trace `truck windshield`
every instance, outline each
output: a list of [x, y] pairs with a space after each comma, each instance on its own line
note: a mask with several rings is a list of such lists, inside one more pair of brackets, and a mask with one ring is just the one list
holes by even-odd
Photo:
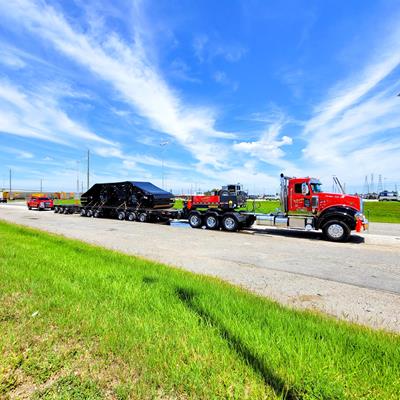
[[311, 183], [311, 188], [313, 193], [319, 193], [323, 192], [322, 188], [322, 184], [320, 183]]

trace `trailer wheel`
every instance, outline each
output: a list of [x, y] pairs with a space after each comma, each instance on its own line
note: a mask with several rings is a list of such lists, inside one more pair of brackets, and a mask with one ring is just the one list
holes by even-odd
[[83, 218], [86, 214], [86, 213], [85, 209], [81, 209], [80, 214]]
[[101, 215], [101, 211], [100, 210], [96, 210], [93, 215], [94, 218], [99, 218]]
[[193, 228], [201, 228], [201, 227], [203, 224], [203, 222], [200, 214], [196, 212], [192, 212], [194, 213], [189, 214], [189, 218], [188, 218], [190, 226]]
[[135, 221], [136, 219], [136, 214], [133, 212], [132, 212], [128, 214], [128, 220], [131, 221]]
[[326, 239], [330, 241], [337, 242], [341, 242], [345, 241], [349, 238], [350, 234], [350, 229], [344, 222], [337, 220], [331, 220], [326, 223], [323, 228], [323, 233]]
[[143, 223], [147, 221], [147, 214], [145, 213], [140, 213], [138, 216], [138, 221]]
[[224, 230], [231, 232], [237, 231], [239, 227], [239, 224], [236, 218], [232, 215], [227, 215], [223, 217], [222, 222], [222, 226]]
[[54, 207], [54, 213], [58, 213], [58, 207], [56, 207], [58, 206]]
[[219, 221], [218, 216], [219, 215], [212, 213], [205, 215], [205, 224], [207, 229], [214, 230], [218, 229], [219, 225]]
[[92, 209], [91, 211], [90, 209], [86, 211], [86, 216], [88, 217], [92, 217], [93, 214]]
[[116, 217], [120, 220], [124, 220], [126, 215], [125, 216], [125, 212], [121, 211], [117, 214], [119, 215]]

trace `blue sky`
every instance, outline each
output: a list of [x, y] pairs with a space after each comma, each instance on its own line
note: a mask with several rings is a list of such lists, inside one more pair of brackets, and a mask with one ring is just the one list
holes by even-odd
[[41, 178], [45, 190], [75, 190], [77, 177], [84, 179], [86, 150], [90, 149], [92, 156], [91, 182], [119, 180], [149, 180], [161, 186], [162, 166], [164, 162], [165, 187], [177, 192], [214, 187], [240, 181], [251, 192], [274, 192], [279, 184], [278, 174], [319, 176], [330, 188], [333, 174], [339, 176], [351, 191], [361, 191], [366, 174], [374, 173], [376, 184], [380, 173], [389, 190], [400, 181], [400, 67], [400, 3], [396, 1], [293, 1], [278, 2], [256, 1], [97, 1], [84, 0], [56, 1], [0, 0], [0, 184], [8, 186], [8, 169], [12, 168], [15, 188], [37, 189]]

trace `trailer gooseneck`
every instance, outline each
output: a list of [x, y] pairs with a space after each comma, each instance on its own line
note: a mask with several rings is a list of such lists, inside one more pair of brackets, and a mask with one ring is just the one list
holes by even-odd
[[364, 204], [359, 197], [340, 193], [326, 193], [322, 191], [320, 181], [313, 178], [300, 178], [288, 177], [281, 174], [281, 212], [266, 214], [244, 211], [248, 195], [242, 190], [240, 185], [228, 185], [210, 195], [191, 196], [184, 201], [182, 209], [173, 209], [174, 199], [173, 194], [165, 191], [148, 182], [123, 182], [96, 184], [81, 196], [81, 206], [71, 205], [55, 205], [55, 213], [75, 213], [79, 212], [81, 216], [98, 218], [102, 217], [141, 222], [167, 222], [178, 219], [187, 220], [192, 228], [221, 229], [232, 232], [251, 227], [255, 222], [259, 225], [301, 230], [321, 230], [329, 241], [346, 241], [353, 230], [359, 231], [368, 227], [368, 222], [362, 213]]

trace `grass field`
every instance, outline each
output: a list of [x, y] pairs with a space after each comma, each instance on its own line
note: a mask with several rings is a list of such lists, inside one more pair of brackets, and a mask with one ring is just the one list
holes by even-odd
[[55, 199], [54, 202], [55, 205], [61, 205], [76, 204], [80, 204], [80, 202], [79, 200], [71, 199]]
[[215, 399], [219, 398], [288, 399], [397, 399], [400, 392], [400, 337], [359, 327], [307, 312], [294, 311], [211, 278], [199, 276], [138, 258], [124, 255], [53, 235], [0, 222], [0, 348], [0, 397], [31, 395], [35, 399], [97, 399], [106, 398]]
[[371, 222], [400, 223], [400, 202], [390, 201], [392, 202], [364, 202], [364, 212]]

